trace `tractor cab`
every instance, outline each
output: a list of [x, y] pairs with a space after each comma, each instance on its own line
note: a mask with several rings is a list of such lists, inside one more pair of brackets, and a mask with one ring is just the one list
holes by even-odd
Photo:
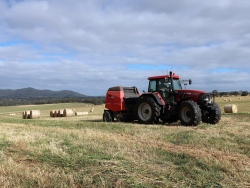
[[180, 79], [181, 77], [174, 74], [172, 76], [172, 82], [170, 76], [171, 75], [166, 75], [151, 77], [148, 78], [149, 81], [148, 92], [158, 92], [166, 103], [168, 104], [174, 101], [174, 94], [175, 90], [182, 90], [181, 80]]

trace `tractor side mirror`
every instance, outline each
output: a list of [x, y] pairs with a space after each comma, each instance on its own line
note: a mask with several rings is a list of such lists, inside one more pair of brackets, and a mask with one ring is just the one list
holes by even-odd
[[190, 78], [189, 80], [189, 85], [193, 84], [192, 83], [192, 80]]

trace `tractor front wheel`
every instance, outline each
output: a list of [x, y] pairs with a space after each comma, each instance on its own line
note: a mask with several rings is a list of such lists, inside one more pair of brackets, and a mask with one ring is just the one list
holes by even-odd
[[202, 116], [202, 121], [205, 123], [213, 124], [217, 124], [220, 121], [221, 117], [221, 111], [219, 105], [217, 103], [213, 103], [212, 107], [211, 108], [211, 109], [205, 111], [205, 110], [203, 111]]
[[179, 114], [179, 118], [180, 120], [182, 125], [191, 126], [196, 126], [200, 124], [201, 118], [201, 111], [197, 103], [196, 103], [192, 101], [185, 101], [180, 105]]
[[145, 124], [151, 124], [156, 123], [159, 121], [160, 111], [160, 106], [155, 102], [153, 98], [148, 97], [144, 97], [139, 99], [136, 105], [136, 116], [139, 122]]

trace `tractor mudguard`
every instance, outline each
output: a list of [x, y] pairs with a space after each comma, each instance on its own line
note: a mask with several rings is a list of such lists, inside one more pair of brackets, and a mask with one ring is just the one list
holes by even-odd
[[165, 104], [165, 102], [161, 96], [158, 92], [152, 92], [154, 93], [147, 92], [149, 93], [143, 93], [140, 97], [140, 98], [145, 97], [151, 97], [155, 99], [158, 104], [164, 106]]
[[185, 101], [192, 100], [194, 99], [191, 97], [183, 97], [185, 98], [181, 98], [178, 102], [179, 104]]

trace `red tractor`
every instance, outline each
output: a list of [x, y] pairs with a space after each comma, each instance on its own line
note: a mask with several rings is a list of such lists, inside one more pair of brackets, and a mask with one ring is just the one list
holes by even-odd
[[[103, 121], [110, 122], [115, 120], [120, 121], [138, 120], [140, 123], [149, 124], [158, 123], [161, 119], [161, 121], [170, 123], [180, 121], [182, 125], [191, 126], [197, 126], [202, 120], [204, 123], [217, 124], [221, 118], [221, 111], [217, 103], [214, 102], [214, 98], [208, 93], [203, 91], [182, 89], [182, 82], [178, 76], [171, 72], [169, 75], [149, 77], [149, 81], [148, 92], [140, 93], [136, 87], [126, 87], [118, 86], [109, 88], [106, 94], [106, 103], [103, 115]], [[185, 86], [187, 81], [191, 84], [192, 80], [184, 80]]]

